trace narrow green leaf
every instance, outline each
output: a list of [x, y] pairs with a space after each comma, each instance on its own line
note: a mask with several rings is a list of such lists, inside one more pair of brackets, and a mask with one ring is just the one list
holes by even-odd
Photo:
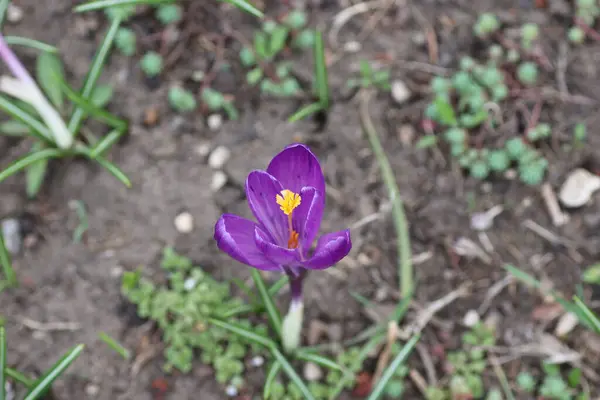
[[278, 361], [274, 361], [268, 371], [265, 382], [263, 392], [263, 399], [266, 400], [270, 399], [270, 394], [272, 385], [275, 381], [281, 369], [281, 363]]
[[14, 120], [11, 120], [0, 123], [0, 134], [3, 134], [7, 136], [18, 137], [24, 137], [30, 133], [30, 128], [26, 125], [21, 122]]
[[291, 123], [296, 122], [305, 118], [314, 113], [321, 111], [324, 108], [320, 102], [315, 102], [317, 103], [312, 103], [302, 108], [292, 115], [287, 121]]
[[47, 160], [53, 158], [57, 158], [67, 154], [62, 151], [58, 149], [54, 149], [48, 148], [35, 153], [31, 153], [16, 161], [11, 164], [5, 169], [0, 172], [0, 182], [29, 166], [39, 161], [43, 160]]
[[423, 149], [430, 148], [436, 145], [437, 143], [437, 136], [433, 134], [429, 134], [431, 135], [426, 135], [419, 139], [415, 146], [416, 149]]
[[105, 333], [100, 331], [99, 336], [100, 340], [101, 340], [122, 357], [126, 360], [129, 360], [131, 355], [130, 351], [123, 346], [114, 339]]
[[122, 171], [115, 165], [109, 161], [99, 156], [92, 158], [97, 162], [128, 188], [132, 187], [131, 186], [131, 182], [125, 173]]
[[319, 102], [322, 108], [325, 109], [329, 109], [329, 93], [328, 76], [324, 42], [322, 32], [318, 31], [315, 38], [314, 49], [315, 68], [316, 86]]
[[402, 349], [386, 369], [377, 383], [367, 400], [377, 400], [385, 393], [385, 389], [389, 382], [393, 377], [398, 368], [404, 363], [417, 343], [420, 337], [419, 335], [415, 335], [404, 345]]
[[7, 10], [10, 3], [10, 0], [0, 0], [0, 28], [2, 28], [4, 24], [5, 19]]
[[89, 102], [99, 109], [101, 109], [108, 105], [112, 99], [114, 92], [112, 86], [108, 85], [99, 85], [94, 88]]
[[596, 333], [600, 334], [600, 320], [597, 315], [596, 315], [581, 301], [579, 297], [574, 296], [573, 300], [576, 306], [587, 319], [589, 323], [593, 329]]
[[32, 379], [27, 377], [23, 374], [20, 372], [10, 368], [6, 368], [5, 372], [7, 377], [12, 379], [17, 382], [18, 382], [28, 388], [29, 388], [36, 382]]
[[38, 399], [49, 390], [53, 383], [72, 363], [80, 354], [84, 350], [84, 345], [81, 344], [76, 346], [69, 351], [46, 372], [43, 376], [39, 378], [28, 392], [23, 400], [34, 400]]
[[18, 285], [18, 282], [16, 274], [12, 266], [11, 258], [5, 246], [2, 231], [0, 228], [0, 263], [2, 268], [4, 279], [6, 283], [5, 287], [14, 287]]
[[272, 354], [275, 358], [281, 365], [284, 371], [292, 383], [293, 383], [297, 386], [304, 396], [305, 400], [316, 400], [306, 385], [285, 357], [277, 348], [274, 347], [270, 349]]
[[313, 353], [299, 349], [294, 355], [299, 359], [317, 364], [331, 369], [336, 370], [347, 373], [348, 371], [343, 367], [334, 361], [328, 358], [315, 353]]
[[61, 83], [65, 78], [63, 65], [59, 57], [55, 54], [47, 52], [42, 52], [37, 56], [36, 71], [36, 77], [39, 84], [46, 94], [51, 103], [59, 110], [63, 108], [63, 93], [61, 89]]
[[36, 118], [18, 106], [12, 101], [3, 96], [0, 96], [0, 110], [4, 111], [16, 120], [31, 128], [30, 134], [38, 139], [46, 142], [46, 143], [54, 145], [53, 137], [49, 129]]
[[275, 57], [284, 47], [288, 37], [289, 29], [282, 25], [278, 25], [273, 31], [270, 38], [269, 43], [269, 58]]
[[268, 315], [269, 320], [273, 329], [276, 333], [278, 338], [281, 338], [282, 326], [281, 316], [277, 308], [274, 303], [273, 299], [269, 293], [267, 289], [263, 279], [258, 270], [251, 268], [251, 275], [253, 279], [266, 310]]
[[[86, 77], [80, 94], [83, 99], [89, 99], [93, 92], [97, 81], [101, 74], [107, 57], [113, 44], [115, 36], [121, 23], [119, 17], [112, 20], [111, 25], [102, 43], [97, 52], [90, 69]], [[68, 125], [69, 131], [76, 135], [85, 117], [86, 112], [83, 108], [77, 107], [71, 116]], [[128, 1], [120, 1], [118, 4], [126, 3]]]
[[269, 288], [269, 295], [272, 297], [276, 296], [279, 291], [289, 282], [289, 279], [287, 275], [284, 275], [276, 282]]
[[5, 36], [5, 40], [7, 44], [27, 47], [44, 52], [51, 53], [58, 53], [58, 49], [55, 47], [46, 43], [32, 39], [18, 36]]
[[269, 59], [268, 46], [268, 42], [266, 33], [261, 31], [256, 31], [254, 38], [254, 48], [257, 55], [259, 59]]
[[6, 334], [4, 326], [0, 326], [0, 400], [6, 400], [6, 377], [5, 373], [7, 366], [7, 349]]
[[267, 337], [255, 333], [251, 330], [249, 330], [244, 327], [231, 323], [214, 318], [210, 318], [209, 322], [217, 326], [227, 330], [241, 337], [270, 349], [272, 348], [275, 349], [276, 345], [274, 341]]
[[173, 3], [175, 0], [98, 0], [96, 1], [91, 1], [87, 3], [76, 6], [74, 9], [75, 12], [83, 12], [99, 10], [115, 6], [138, 5], [155, 5]]
[[[48, 163], [48, 159], [43, 159], [32, 164], [26, 168], [26, 190], [27, 196], [31, 199], [35, 197], [39, 192], [44, 180], [46, 174]], [[44, 149], [45, 147], [43, 143], [38, 141], [33, 144], [30, 154], [36, 153]]]
[[261, 11], [249, 2], [250, 1], [244, 0], [221, 0], [229, 3], [234, 5], [243, 11], [244, 11], [254, 16], [262, 19], [264, 16], [263, 12]]
[[114, 129], [101, 139], [92, 149], [90, 153], [90, 157], [94, 159], [100, 156], [103, 156], [106, 151], [123, 136], [123, 132], [116, 129]]
[[440, 96], [435, 99], [434, 103], [438, 112], [440, 122], [445, 125], [454, 126], [457, 124], [457, 120], [455, 112], [451, 104], [447, 100]]

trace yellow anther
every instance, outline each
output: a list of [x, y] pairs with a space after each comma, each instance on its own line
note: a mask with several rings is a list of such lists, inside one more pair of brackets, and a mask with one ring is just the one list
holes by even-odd
[[276, 194], [276, 201], [280, 208], [286, 215], [290, 216], [293, 210], [300, 205], [301, 201], [301, 196], [286, 189], [281, 191], [281, 194]]

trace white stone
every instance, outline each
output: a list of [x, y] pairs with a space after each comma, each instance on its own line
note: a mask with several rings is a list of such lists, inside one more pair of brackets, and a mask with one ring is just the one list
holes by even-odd
[[465, 315], [463, 319], [463, 324], [467, 327], [471, 328], [475, 326], [480, 321], [480, 317], [476, 310], [472, 309], [465, 314]]
[[18, 6], [11, 3], [9, 3], [7, 11], [7, 20], [12, 23], [17, 23], [21, 21], [23, 19], [24, 13], [22, 8]]
[[218, 131], [222, 126], [223, 122], [223, 117], [219, 114], [212, 114], [207, 117], [207, 124], [210, 130], [214, 131]]
[[238, 389], [233, 385], [229, 385], [228, 387], [227, 385], [226, 392], [227, 396], [232, 397], [234, 397], [238, 395]]
[[356, 53], [361, 50], [362, 46], [359, 41], [350, 41], [344, 44], [344, 51], [350, 53]]
[[231, 152], [226, 146], [220, 146], [213, 150], [209, 157], [208, 162], [209, 166], [214, 169], [222, 169], [231, 156]]
[[401, 104], [405, 103], [411, 96], [411, 92], [404, 82], [400, 80], [394, 80], [391, 85], [391, 91], [392, 97], [396, 103]]
[[22, 245], [21, 228], [19, 220], [15, 218], [9, 218], [2, 221], [1, 226], [2, 234], [6, 250], [13, 255], [18, 253], [21, 249]]
[[99, 392], [99, 387], [96, 385], [92, 384], [88, 384], [85, 388], [85, 391], [88, 396], [93, 397], [97, 396]]
[[193, 290], [196, 286], [197, 282], [197, 280], [193, 278], [189, 278], [184, 281], [184, 289], [188, 291], [189, 291]]
[[199, 156], [203, 158], [208, 156], [210, 153], [211, 147], [209, 143], [205, 142], [199, 144], [195, 147], [195, 151]]
[[174, 221], [174, 225], [179, 233], [191, 233], [194, 228], [194, 223], [193, 216], [188, 212], [183, 212], [176, 216]]
[[473, 214], [471, 217], [471, 228], [480, 231], [484, 231], [489, 229], [493, 226], [493, 222], [496, 217], [503, 211], [503, 206], [497, 205], [487, 211]]
[[562, 315], [559, 320], [555, 329], [555, 335], [560, 338], [567, 335], [578, 325], [579, 321], [577, 316], [573, 313], [569, 312]]
[[212, 178], [211, 185], [211, 191], [216, 192], [223, 188], [227, 182], [227, 176], [224, 172], [219, 170], [214, 173]]
[[261, 367], [264, 363], [264, 357], [260, 356], [256, 356], [252, 358], [250, 364], [254, 367]]
[[600, 177], [591, 173], [584, 169], [580, 168], [571, 172], [566, 179], [561, 188], [559, 194], [559, 201], [565, 206], [572, 208], [580, 207], [586, 204], [591, 198], [592, 194], [600, 188]]
[[312, 382], [317, 381], [321, 379], [323, 375], [323, 373], [320, 367], [316, 364], [311, 362], [307, 362], [304, 366], [303, 373], [304, 377], [307, 381]]

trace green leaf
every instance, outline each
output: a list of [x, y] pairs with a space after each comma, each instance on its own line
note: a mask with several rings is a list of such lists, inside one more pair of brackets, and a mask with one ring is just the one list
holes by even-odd
[[281, 365], [284, 371], [287, 375], [291, 382], [293, 382], [304, 396], [304, 400], [316, 400], [306, 385], [285, 357], [276, 347], [271, 348], [271, 352], [274, 357]]
[[3, 96], [0, 96], [0, 109], [8, 114], [16, 120], [31, 128], [29, 132], [30, 134], [38, 139], [50, 144], [54, 145], [53, 137], [48, 128], [37, 119], [10, 100]]
[[6, 334], [4, 326], [0, 326], [0, 400], [5, 400], [6, 396], [6, 378], [5, 373], [7, 365], [7, 349]]
[[[95, 56], [84, 82], [83, 87], [80, 93], [82, 98], [88, 100], [92, 94], [98, 80], [103, 70], [105, 63], [114, 41], [116, 33], [120, 26], [121, 20], [117, 18], [112, 21], [108, 31], [103, 40]], [[71, 116], [68, 125], [68, 129], [74, 136], [78, 133], [86, 114], [85, 110], [81, 107], [77, 107]], [[127, 0], [112, 3], [117, 4], [127, 3]]]
[[90, 153], [90, 158], [94, 159], [98, 157], [103, 155], [109, 148], [121, 138], [124, 132], [115, 129], [105, 136], [99, 141], [95, 144]]
[[27, 393], [23, 400], [34, 400], [38, 399], [49, 390], [53, 383], [71, 364], [80, 354], [84, 350], [84, 345], [81, 344], [76, 346], [68, 352], [57, 362], [41, 377], [37, 380], [33, 386]]
[[313, 114], [322, 110], [323, 108], [321, 103], [312, 103], [306, 106], [305, 106], [289, 117], [288, 122], [292, 123], [303, 119]]
[[284, 47], [288, 36], [289, 30], [284, 26], [280, 25], [276, 27], [271, 35], [269, 42], [269, 58], [275, 57]]
[[114, 92], [112, 86], [108, 85], [99, 85], [94, 88], [89, 102], [98, 108], [103, 108], [111, 102]]
[[280, 338], [282, 330], [282, 322], [280, 313], [275, 304], [273, 299], [269, 293], [259, 271], [253, 268], [251, 270], [251, 275], [257, 288], [260, 297], [267, 312], [268, 317], [270, 322], [273, 329], [276, 333], [277, 337]]
[[261, 31], [255, 32], [254, 41], [254, 48], [257, 55], [260, 59], [268, 59], [269, 57], [268, 48], [267, 44], [268, 44], [267, 34]]
[[44, 91], [53, 105], [60, 110], [63, 106], [63, 94], [60, 82], [65, 80], [64, 68], [62, 63], [58, 56], [51, 53], [43, 52], [37, 57], [36, 72], [37, 81]]
[[214, 318], [210, 318], [209, 322], [214, 325], [222, 328], [228, 331], [246, 339], [250, 341], [263, 346], [269, 349], [276, 349], [276, 343], [268, 337], [260, 335], [251, 330], [237, 324], [231, 323]]
[[415, 146], [416, 149], [424, 149], [428, 148], [433, 147], [437, 144], [437, 136], [433, 134], [429, 134], [431, 135], [426, 135], [419, 139]]
[[98, 156], [92, 159], [97, 162], [128, 188], [132, 187], [131, 186], [131, 182], [124, 172], [120, 170], [117, 166], [105, 159]]
[[302, 349], [299, 349], [295, 354], [296, 358], [317, 364], [333, 370], [336, 370], [347, 373], [349, 372], [345, 368], [334, 361], [326, 357], [322, 356], [318, 354], [309, 352]]
[[445, 125], [454, 126], [457, 124], [457, 120], [455, 112], [452, 106], [445, 98], [439, 96], [435, 99], [434, 103], [437, 109], [439, 122]]
[[592, 284], [600, 284], [600, 263], [596, 263], [588, 267], [584, 272], [582, 278], [584, 282]]
[[[27, 196], [31, 199], [37, 196], [44, 180], [46, 174], [48, 163], [48, 159], [43, 159], [27, 167], [26, 172], [26, 190]], [[45, 147], [42, 142], [35, 142], [32, 147], [30, 153], [35, 153], [44, 149]]]
[[23, 137], [30, 133], [30, 128], [26, 125], [21, 122], [14, 120], [11, 120], [0, 123], [0, 133], [8, 136], [19, 137]]
[[126, 360], [130, 359], [131, 356], [130, 351], [123, 346], [114, 339], [105, 333], [104, 332], [100, 332], [99, 334], [99, 338], [122, 357]]
[[377, 383], [367, 400], [377, 400], [385, 393], [385, 389], [397, 370], [406, 360], [416, 345], [420, 337], [419, 335], [415, 335], [404, 345], [402, 349], [386, 369]]
[[263, 76], [263, 72], [261, 68], [260, 67], [256, 67], [248, 72], [246, 76], [247, 83], [253, 86], [257, 84], [262, 78]]
[[323, 36], [322, 32], [318, 31], [315, 38], [314, 49], [315, 68], [316, 86], [319, 102], [323, 110], [327, 110], [329, 107], [329, 93], [328, 76]]
[[2, 231], [0, 229], [0, 264], [1, 264], [4, 277], [5, 287], [14, 287], [18, 285], [17, 277], [12, 265], [10, 256], [6, 248], [4, 243]]
[[32, 39], [18, 36], [5, 36], [4, 39], [8, 45], [18, 45], [49, 53], [58, 53], [58, 49], [55, 47], [46, 43]]
[[0, 173], [0, 182], [20, 171], [35, 163], [39, 161], [46, 160], [53, 158], [57, 158], [66, 154], [62, 151], [57, 149], [48, 148], [34, 153], [31, 153], [15, 161], [2, 171]]
[[253, 66], [256, 62], [255, 57], [253, 52], [251, 48], [245, 47], [244, 46], [240, 52], [240, 59], [242, 63], [243, 66], [248, 67]]
[[269, 369], [266, 377], [264, 386], [263, 391], [263, 399], [267, 400], [270, 398], [271, 390], [272, 386], [276, 379], [281, 369], [281, 363], [277, 361], [274, 361]]
[[229, 3], [234, 5], [244, 11], [259, 18], [263, 18], [264, 16], [263, 12], [261, 11], [249, 2], [250, 1], [244, 0], [221, 0]]
[[76, 6], [74, 9], [75, 12], [83, 12], [99, 10], [112, 7], [118, 7], [134, 5], [155, 5], [173, 3], [175, 0], [95, 0], [87, 3]]
[[575, 296], [573, 299], [576, 307], [579, 311], [578, 315], [583, 315], [587, 321], [587, 322], [596, 333], [600, 334], [600, 320], [597, 315], [596, 315], [581, 301], [579, 297]]

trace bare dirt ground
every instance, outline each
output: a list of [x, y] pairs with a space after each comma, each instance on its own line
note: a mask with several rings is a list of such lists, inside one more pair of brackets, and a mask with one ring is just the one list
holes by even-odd
[[[120, 273], [144, 265], [149, 275], [156, 271], [162, 247], [170, 245], [221, 277], [247, 277], [248, 271], [218, 252], [212, 238], [214, 223], [222, 211], [249, 215], [243, 192], [244, 177], [252, 169], [265, 167], [274, 153], [292, 141], [308, 142], [322, 161], [330, 190], [323, 231], [341, 229], [377, 212], [387, 195], [376, 161], [361, 128], [356, 99], [336, 101], [322, 129], [312, 120], [289, 125], [285, 120], [298, 106], [297, 102], [259, 101], [234, 68], [218, 80], [222, 90], [235, 95], [243, 115], [238, 122], [226, 122], [218, 132], [209, 131], [201, 114], [175, 115], [164, 101], [169, 84], [207, 66], [211, 56], [198, 38], [232, 26], [248, 35], [254, 28], [253, 20], [234, 9], [206, 4], [206, 16], [199, 14], [202, 5], [185, 6], [197, 25], [188, 45], [164, 74], [156, 89], [145, 82], [134, 59], [113, 55], [101, 80], [114, 84], [118, 94], [109, 108], [132, 122], [128, 139], [110, 152], [110, 157], [131, 179], [134, 187], [126, 189], [104, 171], [83, 161], [57, 162], [39, 200], [26, 202], [21, 175], [0, 184], [0, 216], [29, 211], [42, 238], [14, 260], [21, 288], [0, 293], [1, 314], [7, 318], [11, 365], [31, 373], [39, 373], [76, 342], [88, 347], [77, 362], [55, 386], [56, 399], [144, 400], [156, 398], [151, 388], [153, 380], [164, 377], [160, 358], [147, 364], [133, 377], [131, 367], [97, 338], [102, 330], [133, 349], [144, 334], [120, 295]], [[566, 18], [546, 8], [535, 8], [535, 1], [431, 1], [391, 2], [352, 19], [339, 33], [337, 48], [329, 44], [330, 54], [344, 56], [330, 67], [331, 86], [338, 92], [361, 59], [379, 59], [391, 66], [393, 77], [404, 81], [414, 91], [410, 101], [400, 107], [386, 94], [379, 94], [369, 108], [397, 178], [408, 215], [418, 287], [415, 300], [422, 305], [440, 298], [466, 282], [473, 282], [470, 292], [439, 313], [439, 323], [426, 329], [422, 343], [427, 348], [458, 343], [465, 313], [482, 305], [492, 286], [506, 277], [502, 264], [511, 262], [571, 296], [584, 267], [597, 261], [600, 250], [600, 201], [571, 212], [570, 222], [559, 229], [552, 224], [539, 190], [514, 181], [476, 182], [457, 171], [446, 157], [413, 148], [416, 138], [407, 140], [400, 132], [412, 126], [418, 138], [422, 133], [420, 122], [428, 96], [424, 88], [433, 71], [455, 68], [461, 54], [477, 54], [470, 28], [480, 11], [494, 11], [507, 20], [538, 22], [543, 30], [543, 46], [552, 63], [565, 56], [566, 68], [560, 75], [571, 93], [589, 97], [591, 106], [546, 96], [542, 118], [556, 126], [556, 141], [544, 150], [551, 163], [547, 180], [556, 190], [571, 169], [600, 163], [600, 135], [596, 131], [600, 46], [593, 41], [560, 55], [558, 49], [568, 25]], [[311, 274], [306, 289], [308, 318], [342, 325], [343, 337], [350, 337], [371, 323], [360, 304], [350, 294], [351, 290], [384, 305], [394, 303], [397, 289], [395, 234], [389, 216], [353, 230], [353, 253], [331, 273]], [[81, 81], [106, 25], [102, 15], [73, 15], [70, 0], [36, 1], [15, 1], [26, 13], [21, 23], [7, 26], [6, 33], [23, 35], [57, 45], [73, 79]], [[492, 299], [484, 312], [498, 317], [498, 336], [504, 345], [514, 346], [535, 341], [541, 331], [554, 326], [534, 318], [544, 299], [519, 285], [511, 285]], [[457, 257], [450, 248], [458, 238], [479, 239], [470, 226], [471, 214], [501, 204], [505, 210], [487, 233], [493, 248], [487, 261]], [[170, 376], [168, 399], [224, 399], [223, 390], [200, 363], [190, 376]], [[213, 173], [198, 150], [200, 145], [226, 145], [233, 154], [225, 169], [230, 183], [216, 194], [209, 189]], [[312, 24], [326, 28], [342, 7], [337, 1], [308, 1]], [[585, 121], [589, 130], [587, 147], [569, 152], [562, 151], [559, 139], [569, 135], [573, 123]], [[88, 212], [89, 228], [81, 245], [72, 241], [78, 217], [68, 202], [82, 200]], [[21, 143], [0, 139], [0, 165], [7, 165], [27, 148]], [[184, 209], [194, 215], [195, 227], [192, 234], [178, 234], [172, 220]], [[585, 339], [569, 342], [591, 366], [599, 355]], [[529, 219], [562, 238], [555, 244], [526, 227]], [[78, 325], [72, 329], [45, 329], [30, 322], [70, 321]], [[521, 366], [539, 358], [519, 358], [505, 366], [509, 379], [513, 379]], [[160, 121], [150, 128], [143, 123], [147, 109], [157, 109]], [[83, 20], [96, 18], [100, 27], [85, 35], [79, 31]], [[356, 39], [363, 45], [358, 53], [343, 54], [343, 44]], [[437, 65], [432, 61], [427, 39], [435, 31]], [[557, 72], [543, 74], [546, 86], [557, 89]], [[301, 74], [313, 70], [310, 58], [294, 64]], [[240, 46], [232, 40], [225, 55], [234, 58]], [[274, 15], [287, 7], [269, 5], [266, 12]], [[535, 98], [518, 100], [532, 108]], [[504, 110], [507, 118], [515, 118], [516, 110]], [[570, 7], [570, 1], [548, 1]], [[142, 32], [145, 25], [143, 18], [137, 24]]]

